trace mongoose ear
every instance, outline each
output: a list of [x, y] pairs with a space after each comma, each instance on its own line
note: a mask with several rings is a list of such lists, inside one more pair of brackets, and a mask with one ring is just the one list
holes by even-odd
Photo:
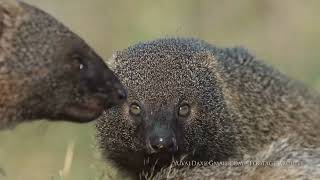
[[217, 69], [217, 62], [213, 54], [209, 51], [202, 51], [194, 55], [194, 57], [198, 63], [199, 61], [203, 66], [209, 68], [207, 69], [213, 70], [213, 71]]

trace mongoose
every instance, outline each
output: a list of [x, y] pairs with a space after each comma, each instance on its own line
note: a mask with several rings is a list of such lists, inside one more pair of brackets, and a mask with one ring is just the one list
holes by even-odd
[[115, 54], [110, 60], [116, 75], [128, 90], [128, 101], [120, 106], [105, 111], [97, 122], [97, 139], [105, 157], [114, 162], [116, 166], [138, 176], [141, 172], [156, 171], [170, 163], [172, 159], [179, 159], [203, 161], [226, 161], [232, 159], [242, 159], [244, 155], [250, 155], [255, 154], [262, 149], [281, 137], [294, 133], [303, 138], [302, 147], [312, 148], [320, 145], [320, 96], [315, 92], [310, 90], [301, 83], [291, 79], [253, 56], [245, 49], [240, 47], [230, 48], [220, 48], [200, 40], [184, 38], [166, 38], [152, 41], [139, 43]]
[[181, 180], [206, 179], [244, 179], [263, 179], [267, 180], [278, 179], [320, 179], [320, 148], [316, 149], [312, 149], [295, 147], [290, 141], [296, 141], [291, 139], [286, 138], [284, 139], [276, 140], [267, 148], [258, 153], [252, 157], [248, 157], [242, 161], [234, 162], [231, 164], [227, 164], [228, 162], [224, 164], [215, 164], [212, 162], [206, 166], [200, 166], [192, 168], [188, 167], [180, 167], [182, 168], [175, 167], [174, 163], [168, 168], [163, 169], [152, 178], [155, 179], [177, 179]]
[[20, 122], [37, 119], [62, 120], [77, 122], [88, 122], [93, 120], [99, 116], [105, 108], [121, 103], [125, 100], [126, 96], [125, 90], [119, 80], [98, 55], [79, 37], [58, 21], [46, 13], [30, 5], [21, 2], [6, 0], [0, 0], [0, 129], [15, 125]]

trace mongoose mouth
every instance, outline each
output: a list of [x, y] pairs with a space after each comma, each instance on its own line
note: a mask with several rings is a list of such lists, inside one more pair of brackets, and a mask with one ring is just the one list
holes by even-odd
[[150, 155], [150, 154], [144, 157], [143, 163], [144, 167], [155, 167], [156, 169], [164, 167], [169, 165], [174, 161], [177, 159], [180, 159], [178, 154], [172, 153], [168, 153], [160, 152], [162, 153], [158, 153]]
[[150, 157], [152, 159], [157, 159], [158, 161], [165, 162], [170, 162], [176, 157], [178, 156], [174, 153], [160, 152], [158, 153], [152, 154], [147, 157]]
[[145, 154], [145, 152], [140, 151], [138, 152], [133, 152], [121, 154], [114, 154], [112, 155], [114, 162], [115, 163], [125, 167], [134, 167], [134, 170], [140, 170], [145, 168], [146, 167], [151, 167], [160, 168], [165, 166], [170, 165], [171, 162], [176, 159], [179, 159], [179, 156], [172, 153], [160, 153], [149, 155], [150, 154]]
[[102, 114], [103, 110], [110, 108], [114, 106], [122, 103], [126, 101], [127, 96], [125, 91], [121, 89], [117, 90], [113, 90], [112, 92], [108, 93], [96, 93], [92, 95], [87, 95], [80, 97], [78, 102], [70, 104], [64, 107], [64, 115], [69, 119], [72, 121], [82, 123], [89, 122], [94, 120], [100, 116]]
[[156, 163], [155, 162], [162, 164], [166, 164], [169, 163], [174, 159], [179, 159], [180, 155], [180, 152], [176, 151], [168, 151], [162, 150], [164, 151], [158, 151], [150, 153], [150, 151], [148, 150], [140, 153], [143, 154], [144, 159], [149, 161], [146, 162]]
[[72, 119], [76, 122], [88, 122], [93, 120], [100, 116], [103, 111], [106, 107], [109, 107], [113, 105], [107, 102], [109, 101], [106, 101], [107, 97], [105, 95], [101, 94], [95, 94], [95, 95], [82, 98], [82, 102], [79, 102], [75, 103], [65, 106], [64, 111], [65, 115], [70, 119]]

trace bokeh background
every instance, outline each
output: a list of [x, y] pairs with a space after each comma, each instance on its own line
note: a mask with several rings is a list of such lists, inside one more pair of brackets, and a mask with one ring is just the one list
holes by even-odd
[[[227, 0], [223, 1], [215, 0], [163, 0], [159, 1], [143, 0], [138, 1], [126, 0], [119, 1], [114, 0], [24, 0], [39, 7], [54, 16], [82, 37], [103, 57], [107, 60], [115, 51], [120, 50], [140, 41], [152, 40], [156, 38], [177, 36], [200, 38], [221, 47], [238, 46], [243, 46], [247, 48], [258, 57], [290, 76], [304, 82], [310, 87], [320, 90], [320, 2], [316, 0], [303, 1], [297, 0], [245, 0], [239, 1]], [[67, 123], [49, 123], [45, 121], [22, 124], [13, 130], [0, 132], [0, 179], [9, 180], [59, 180], [63, 179], [72, 180], [93, 180], [119, 178], [115, 171], [111, 170], [99, 158], [94, 138], [95, 131], [93, 123], [85, 125], [79, 125]]]

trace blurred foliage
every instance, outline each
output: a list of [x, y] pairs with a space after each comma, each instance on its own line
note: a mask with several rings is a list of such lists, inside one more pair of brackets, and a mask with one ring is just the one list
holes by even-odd
[[[24, 0], [37, 6], [54, 16], [86, 40], [100, 55], [106, 59], [111, 56], [113, 52], [120, 50], [140, 41], [144, 41], [162, 37], [196, 37], [217, 45], [221, 47], [236, 46], [243, 46], [247, 48], [258, 57], [290, 76], [302, 81], [316, 89], [320, 89], [320, 26], [319, 22], [320, 12], [320, 1], [312, 0], [307, 1], [291, 0], [263, 0], [259, 1], [249, 0], [236, 1], [228, 0], [223, 1], [213, 0], [170, 0], [154, 1], [142, 0], [138, 1], [124, 0], [120, 1], [112, 0]], [[94, 146], [94, 124], [80, 125], [61, 123], [49, 123], [44, 121], [40, 122], [22, 124], [12, 131], [6, 131], [0, 132], [0, 179], [34, 180], [55, 179], [81, 180], [110, 179], [108, 175], [102, 174], [102, 169], [108, 169], [98, 159], [95, 154], [97, 150]], [[63, 169], [65, 156], [68, 144], [75, 142], [75, 146], [73, 160], [70, 172], [66, 177], [60, 177], [59, 171]]]

